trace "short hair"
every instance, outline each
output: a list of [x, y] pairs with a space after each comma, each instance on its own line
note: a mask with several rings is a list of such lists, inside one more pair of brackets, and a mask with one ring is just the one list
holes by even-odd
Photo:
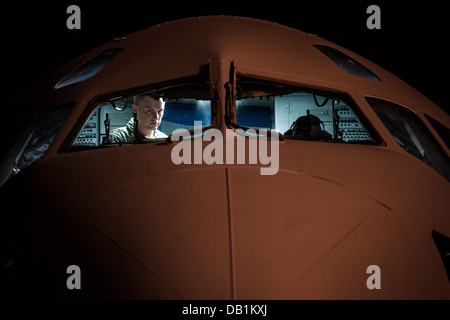
[[164, 100], [160, 97], [156, 97], [153, 95], [149, 93], [144, 93], [142, 94], [136, 95], [134, 98], [134, 104], [139, 105], [143, 99], [143, 98], [148, 96], [154, 100], [158, 101], [159, 100], [164, 106]]

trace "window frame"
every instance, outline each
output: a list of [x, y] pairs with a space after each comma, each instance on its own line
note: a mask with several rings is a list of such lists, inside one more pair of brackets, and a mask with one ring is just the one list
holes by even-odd
[[[415, 159], [419, 160], [446, 180], [450, 182], [450, 158], [448, 154], [431, 130], [424, 119], [412, 109], [402, 104], [378, 97], [370, 96], [366, 96], [365, 99], [368, 105], [370, 106], [380, 122], [385, 128], [387, 132], [395, 143], [396, 147], [400, 148], [404, 152]], [[375, 100], [381, 103], [385, 103], [398, 109], [398, 111], [407, 113], [410, 117], [408, 118], [398, 115], [408, 127], [404, 126], [411, 141], [422, 156], [421, 158], [404, 148], [400, 143], [386, 123], [380, 116], [373, 105], [371, 104], [370, 100]], [[436, 145], [436, 149], [425, 143], [428, 137], [431, 137], [430, 141]], [[417, 132], [412, 129], [410, 124], [417, 125], [420, 131]], [[436, 153], [443, 155], [443, 158], [435, 160]], [[447, 165], [447, 167], [443, 167], [440, 165], [440, 161], [444, 161]], [[423, 147], [422, 154], [414, 140], [417, 140], [419, 147]], [[430, 155], [434, 157], [433, 162], [429, 157]], [[414, 134], [413, 138], [407, 128]], [[420, 138], [418, 137], [418, 133], [420, 133]], [[380, 110], [385, 115], [387, 114]], [[422, 146], [423, 144], [426, 148]]]
[[[87, 103], [85, 108], [58, 151], [61, 153], [66, 152], [73, 152], [87, 150], [94, 150], [120, 146], [116, 144], [93, 146], [87, 146], [73, 145], [80, 132], [91, 114], [100, 104], [109, 103], [109, 101], [115, 101], [122, 98], [130, 97], [147, 92], [162, 90], [166, 87], [173, 87], [182, 85], [196, 79], [201, 79], [204, 74], [201, 73], [161, 82], [108, 93], [96, 96]], [[212, 128], [218, 127], [218, 122], [217, 118], [214, 114], [214, 104], [212, 99], [216, 97], [208, 93], [209, 100], [211, 101], [211, 125], [202, 127], [202, 131]], [[156, 139], [150, 143], [161, 142], [162, 139]], [[135, 145], [127, 143], [121, 145]], [[167, 138], [163, 139], [170, 139], [170, 134]]]
[[[330, 97], [337, 97], [349, 106], [364, 126], [375, 142], [373, 143], [362, 143], [357, 141], [353, 142], [335, 141], [301, 140], [303, 141], [313, 141], [324, 142], [341, 143], [351, 145], [386, 146], [386, 143], [376, 128], [370, 120], [365, 114], [350, 93], [337, 89], [307, 85], [291, 81], [278, 79], [251, 73], [241, 72], [237, 70], [234, 77], [235, 85], [237, 86], [239, 81], [239, 77], [244, 77], [251, 78], [262, 81], [270, 82], [295, 88], [299, 91], [308, 92]], [[236, 96], [235, 96], [231, 105], [230, 113], [235, 114], [235, 122], [231, 123], [232, 128], [237, 128], [241, 127], [245, 129], [249, 129], [238, 124], [237, 111]], [[280, 133], [281, 136], [284, 140], [286, 137]], [[288, 139], [291, 140], [299, 140], [301, 139]], [[251, 128], [257, 130], [257, 128]]]

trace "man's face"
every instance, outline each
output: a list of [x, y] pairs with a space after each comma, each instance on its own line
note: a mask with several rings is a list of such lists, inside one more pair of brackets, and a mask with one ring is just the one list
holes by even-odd
[[158, 128], [161, 122], [164, 112], [164, 103], [158, 100], [153, 99], [149, 96], [145, 96], [139, 103], [139, 105], [133, 104], [132, 108], [134, 113], [136, 113], [136, 116], [139, 123], [139, 127], [148, 130], [154, 130]]

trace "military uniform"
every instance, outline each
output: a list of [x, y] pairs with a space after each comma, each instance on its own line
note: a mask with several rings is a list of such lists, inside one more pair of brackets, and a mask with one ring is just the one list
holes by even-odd
[[[130, 120], [125, 127], [117, 128], [109, 135], [109, 139], [111, 143], [133, 143], [136, 141], [135, 134], [135, 122], [133, 116]], [[155, 129], [153, 133], [152, 137], [148, 138], [138, 132], [138, 141], [146, 141], [158, 138], [167, 138], [168, 136], [159, 130]]]

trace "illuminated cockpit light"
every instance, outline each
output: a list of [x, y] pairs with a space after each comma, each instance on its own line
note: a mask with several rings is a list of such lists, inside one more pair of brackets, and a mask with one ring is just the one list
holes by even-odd
[[329, 58], [340, 68], [345, 71], [349, 73], [376, 81], [381, 82], [381, 79], [375, 74], [367, 68], [355, 60], [344, 53], [338, 50], [328, 46], [320, 45], [313, 45]]
[[74, 70], [65, 76], [55, 85], [55, 89], [57, 89], [76, 83], [86, 80], [94, 76], [100, 72], [123, 48], [115, 48], [113, 49], [107, 50], [87, 61], [82, 64]]

